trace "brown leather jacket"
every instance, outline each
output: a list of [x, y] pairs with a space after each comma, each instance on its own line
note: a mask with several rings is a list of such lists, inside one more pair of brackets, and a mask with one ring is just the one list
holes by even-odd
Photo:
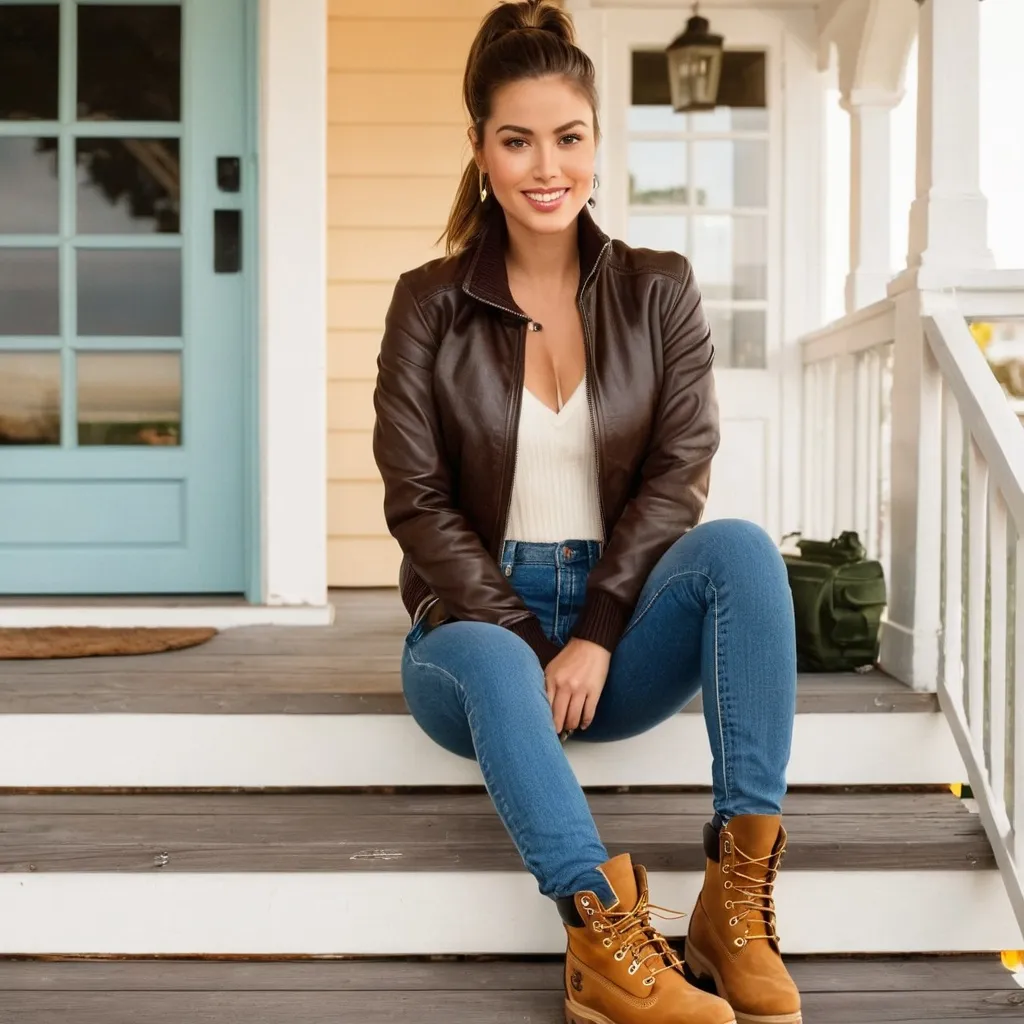
[[[557, 651], [498, 567], [512, 492], [524, 373], [525, 336], [530, 320], [511, 297], [506, 274], [504, 221], [497, 219], [472, 249], [454, 258], [429, 263], [400, 277], [387, 316], [375, 392], [374, 454], [385, 484], [385, 520], [405, 555], [399, 577], [403, 600], [412, 617], [431, 595], [439, 599], [431, 618], [491, 622], [520, 634], [546, 664]], [[593, 425], [605, 545], [599, 562], [590, 574], [585, 605], [573, 634], [613, 650], [626, 626], [646, 578], [665, 551], [700, 520], [707, 496], [710, 464], [719, 442], [718, 412], [712, 372], [713, 350], [698, 288], [687, 260], [679, 255], [632, 248], [606, 238], [585, 210], [579, 217], [581, 280], [578, 298], [586, 342], [587, 396]]]

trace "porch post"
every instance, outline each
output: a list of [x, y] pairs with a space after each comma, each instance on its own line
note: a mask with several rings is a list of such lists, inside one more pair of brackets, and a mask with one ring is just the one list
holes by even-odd
[[995, 265], [987, 240], [987, 203], [980, 189], [979, 151], [980, 59], [980, 0], [923, 0], [920, 11], [918, 113], [916, 196], [910, 212], [909, 269], [916, 270], [918, 287], [945, 287], [951, 274], [966, 269], [987, 269]]
[[891, 111], [900, 101], [902, 94], [856, 89], [843, 96], [841, 105], [850, 117], [851, 158], [850, 179], [850, 269], [846, 284], [846, 312], [851, 313], [886, 297], [888, 283], [893, 275], [890, 246], [891, 198], [890, 168], [891, 160]]
[[921, 314], [944, 302], [964, 271], [993, 267], [993, 260], [987, 244], [987, 208], [979, 184], [980, 17], [978, 0], [923, 0], [920, 11], [916, 197], [910, 212], [908, 267], [888, 288], [896, 303], [896, 338], [893, 368], [891, 436], [891, 571], [888, 618], [883, 630], [881, 660], [885, 669], [917, 689], [936, 689], [940, 630], [941, 476], [941, 378], [923, 335]]

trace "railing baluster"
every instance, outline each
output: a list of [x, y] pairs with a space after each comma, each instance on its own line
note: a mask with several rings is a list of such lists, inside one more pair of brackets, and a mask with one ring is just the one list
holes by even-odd
[[866, 423], [865, 437], [867, 458], [867, 527], [865, 545], [870, 555], [877, 558], [881, 556], [881, 518], [880, 501], [882, 442], [881, 436], [882, 408], [882, 375], [883, 363], [880, 353], [875, 349], [865, 354], [868, 383], [868, 417]]
[[963, 517], [962, 475], [963, 471], [963, 427], [956, 400], [948, 386], [944, 384], [942, 398], [944, 429], [944, 571], [945, 575], [943, 633], [943, 672], [947, 690], [965, 706], [964, 675], [962, 662], [963, 598], [962, 563]]
[[989, 704], [988, 715], [989, 729], [990, 773], [994, 795], [1002, 807], [1006, 808], [1006, 732], [1007, 708], [1006, 669], [1007, 615], [1007, 506], [997, 488], [991, 485], [989, 497], [989, 577], [990, 599]]
[[1014, 715], [1008, 770], [1014, 784], [1012, 818], [1014, 834], [1013, 857], [1018, 876], [1024, 874], [1024, 779], [1020, 778], [1017, 769], [1017, 758], [1024, 750], [1024, 537], [1018, 531], [1015, 544], [1014, 668], [1012, 685], [1014, 690]]
[[968, 625], [967, 653], [968, 717], [972, 739], [976, 746], [976, 752], [983, 764], [985, 715], [984, 700], [984, 674], [986, 639], [986, 617], [985, 613], [988, 469], [975, 440], [971, 436], [968, 446], [968, 509], [969, 521], [967, 603]]

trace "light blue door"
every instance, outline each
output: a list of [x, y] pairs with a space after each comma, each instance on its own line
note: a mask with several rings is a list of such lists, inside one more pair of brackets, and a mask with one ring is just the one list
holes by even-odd
[[237, 593], [247, 589], [251, 484], [247, 477], [255, 356], [252, 280], [255, 225], [249, 211], [254, 185], [249, 0], [184, 0], [180, 2], [0, 1], [0, 594]]

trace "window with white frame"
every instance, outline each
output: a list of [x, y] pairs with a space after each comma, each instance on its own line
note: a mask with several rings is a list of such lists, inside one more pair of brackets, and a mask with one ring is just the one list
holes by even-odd
[[765, 52], [729, 50], [725, 55], [718, 107], [711, 111], [677, 114], [671, 108], [665, 52], [640, 50], [632, 54], [631, 97], [628, 119], [628, 216], [627, 239], [630, 245], [682, 252], [693, 264], [715, 340], [717, 366], [724, 368], [762, 369], [766, 366], [769, 161], [769, 133]]

